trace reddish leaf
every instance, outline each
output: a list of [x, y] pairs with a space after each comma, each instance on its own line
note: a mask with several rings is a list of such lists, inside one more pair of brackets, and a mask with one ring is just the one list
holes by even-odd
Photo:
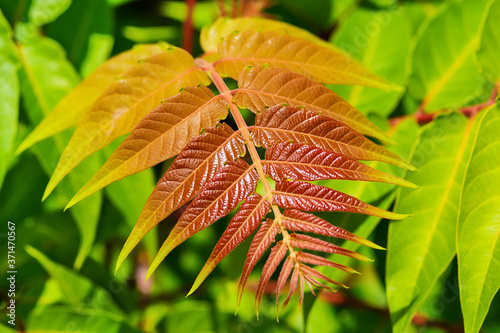
[[284, 287], [290, 275], [295, 264], [293, 258], [289, 257], [288, 257], [283, 265], [277, 282], [276, 297], [277, 314], [278, 316], [279, 306], [279, 298]]
[[320, 84], [295, 73], [279, 68], [256, 67], [243, 69], [238, 81], [239, 88], [234, 91], [234, 100], [240, 108], [248, 108], [256, 113], [267, 107], [285, 103], [289, 106], [303, 106], [308, 110], [320, 112], [329, 117], [346, 124], [355, 130], [363, 134], [372, 136], [387, 141], [387, 137], [382, 131], [360, 112], [332, 91]]
[[372, 168], [345, 155], [321, 148], [309, 145], [304, 145], [300, 143], [279, 143], [266, 150], [266, 160], [262, 161], [266, 174], [276, 181], [286, 178], [297, 180], [306, 180], [311, 181], [325, 179], [337, 179], [367, 181], [382, 182], [400, 185], [410, 187], [416, 187], [412, 183], [391, 175]]
[[262, 271], [257, 290], [255, 298], [255, 306], [257, 314], [258, 314], [263, 293], [266, 286], [272, 275], [285, 256], [288, 250], [286, 245], [284, 242], [280, 241], [273, 247], [267, 261], [266, 262]]
[[276, 235], [279, 231], [279, 225], [274, 221], [269, 219], [261, 223], [263, 224], [258, 231], [252, 242], [246, 259], [244, 265], [243, 271], [239, 281], [238, 294], [238, 305], [240, 304], [245, 285], [252, 270], [257, 262], [263, 254], [264, 252], [274, 240]]
[[200, 85], [200, 87], [187, 87], [175, 96], [167, 99], [159, 106], [144, 117], [131, 133], [110, 156], [106, 162], [87, 184], [73, 197], [67, 207], [71, 206], [91, 194], [115, 181], [144, 170], [178, 154], [191, 139], [199, 135], [201, 128], [214, 126], [220, 120], [227, 116], [228, 108], [227, 103], [220, 96], [214, 96], [210, 89]]
[[296, 262], [290, 281], [290, 285], [289, 290], [287, 297], [284, 302], [282, 307], [282, 311], [284, 311], [284, 310], [288, 304], [292, 296], [296, 289], [300, 271], [298, 262], [297, 264]]
[[343, 229], [333, 225], [326, 221], [312, 214], [303, 212], [295, 209], [287, 209], [283, 214], [282, 223], [288, 230], [295, 231], [309, 232], [327, 236], [340, 238], [352, 241], [377, 249], [383, 249], [383, 248], [363, 238], [353, 234]]
[[302, 209], [308, 211], [341, 211], [372, 215], [384, 218], [396, 220], [406, 218], [407, 215], [392, 213], [370, 205], [344, 193], [333, 190], [329, 188], [304, 182], [296, 181], [280, 181], [277, 185], [273, 197], [273, 201], [283, 208], [291, 208]]
[[364, 261], [369, 261], [371, 260], [362, 255], [356, 252], [342, 248], [342, 247], [335, 245], [323, 240], [309, 236], [300, 234], [294, 234], [290, 241], [291, 245], [300, 249], [305, 249], [315, 251], [338, 254], [350, 257], [356, 259]]
[[194, 198], [205, 185], [223, 165], [227, 161], [231, 161], [244, 154], [246, 149], [243, 140], [239, 134], [235, 132], [226, 123], [205, 130], [203, 134], [191, 140], [180, 153], [158, 183], [148, 199], [134, 228], [128, 238], [118, 258], [116, 269], [120, 266], [123, 261], [144, 236], [157, 224], [181, 206]]
[[[323, 274], [312, 268], [306, 265], [301, 265], [301, 267], [302, 271], [310, 276], [324, 280], [331, 283], [342, 287], [348, 289], [348, 287], [342, 283], [333, 280]], [[318, 283], [320, 282], [315, 281]]]
[[264, 110], [256, 115], [256, 123], [251, 132], [254, 143], [268, 148], [277, 143], [291, 141], [316, 146], [343, 154], [357, 160], [374, 160], [388, 163], [414, 170], [413, 166], [396, 155], [377, 145], [345, 124], [334, 119], [320, 114], [316, 111], [312, 111], [296, 107], [285, 107], [281, 105], [276, 105]]
[[300, 252], [297, 257], [297, 260], [303, 263], [307, 263], [309, 264], [323, 266], [327, 266], [337, 268], [349, 273], [360, 274], [359, 272], [349, 267], [336, 263], [333, 262], [320, 256], [309, 253], [304, 252]]
[[210, 225], [222, 217], [228, 214], [243, 200], [255, 191], [258, 176], [254, 168], [239, 158], [236, 162], [229, 162], [217, 172], [217, 173], [203, 188], [200, 193], [193, 201], [179, 219], [177, 223], [161, 247], [148, 270], [147, 277], [149, 277], [171, 250], [188, 238]]
[[242, 205], [231, 221], [215, 247], [208, 260], [205, 264], [195, 281], [188, 295], [195, 291], [199, 286], [216, 266], [219, 262], [256, 230], [264, 216], [268, 213], [270, 206], [270, 202], [266, 199], [256, 193], [248, 198]]

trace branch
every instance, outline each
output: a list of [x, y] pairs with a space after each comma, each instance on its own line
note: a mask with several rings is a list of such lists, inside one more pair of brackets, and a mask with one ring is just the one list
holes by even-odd
[[193, 14], [196, 3], [196, 0], [186, 0], [187, 8], [187, 15], [183, 25], [183, 36], [182, 47], [187, 51], [192, 54], [193, 48], [193, 34], [194, 30], [193, 25]]
[[[410, 118], [414, 118], [418, 124], [422, 125], [431, 122], [437, 115], [441, 113], [446, 110], [441, 110], [430, 113], [427, 113], [424, 111], [425, 105], [424, 101], [419, 107], [419, 109], [413, 114], [395, 117], [389, 119], [390, 125], [392, 127], [396, 125], [403, 120]], [[490, 106], [495, 104], [497, 95], [498, 95], [500, 87], [500, 79], [494, 87], [490, 96], [485, 102], [479, 104], [463, 107], [456, 110], [461, 113], [467, 117], [472, 118], [482, 110]]]

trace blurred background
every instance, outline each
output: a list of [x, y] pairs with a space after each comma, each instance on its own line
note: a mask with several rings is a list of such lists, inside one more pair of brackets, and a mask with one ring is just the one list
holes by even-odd
[[[249, 243], [245, 243], [224, 259], [201, 287], [189, 298], [185, 296], [231, 216], [196, 235], [173, 251], [148, 281], [144, 282], [145, 273], [152, 258], [179, 216], [179, 211], [152, 230], [114, 275], [116, 259], [148, 196], [171, 161], [113, 184], [63, 213], [63, 207], [111, 153], [118, 142], [89, 158], [67, 178], [45, 202], [41, 202], [43, 191], [64, 147], [72, 134], [72, 129], [36, 145], [20, 155], [5, 159], [5, 178], [0, 183], [0, 252], [7, 253], [7, 220], [15, 223], [16, 311], [16, 329], [7, 324], [9, 282], [5, 277], [0, 280], [1, 307], [2, 311], [0, 331], [67, 332], [200, 332], [391, 332], [384, 285], [385, 252], [360, 249], [361, 253], [376, 261], [356, 265], [362, 276], [337, 276], [352, 288], [336, 293], [322, 293], [317, 297], [308, 294], [301, 309], [294, 298], [277, 323], [275, 297], [271, 283], [262, 303], [260, 318], [256, 319], [253, 298], [262, 263], [254, 270], [241, 306], [235, 316], [237, 284]], [[202, 54], [198, 39], [200, 29], [220, 15], [215, 1], [197, 1], [193, 17], [195, 36], [192, 45], [183, 45], [183, 24], [188, 10], [185, 1], [120, 0], [0, 0], [0, 9], [5, 19], [1, 29], [12, 32], [20, 59], [18, 71], [20, 97], [17, 133], [12, 144], [15, 148], [64, 95], [108, 58], [130, 48], [137, 43], [153, 43], [162, 41], [192, 49], [194, 57]], [[409, 76], [409, 55], [423, 24], [437, 12], [443, 1], [350, 0], [274, 0], [265, 5], [265, 15], [306, 29], [345, 50], [378, 75], [405, 87]], [[436, 286], [414, 320], [411, 330], [419, 332], [463, 332], [456, 276], [456, 264], [452, 264]], [[418, 102], [411, 90], [380, 92], [367, 88], [353, 92], [352, 87], [330, 87], [349, 100], [383, 128], [388, 129], [386, 118], [412, 113], [418, 108]], [[386, 246], [388, 222], [370, 218], [326, 213], [325, 218], [354, 231], [362, 227], [363, 234], [382, 246]], [[394, 188], [364, 188], [367, 201], [389, 210], [394, 198]], [[399, 140], [398, 153], [407, 158], [418, 128], [408, 123], [392, 136]], [[497, 298], [493, 303], [484, 328], [491, 332], [499, 332], [500, 303]], [[360, 187], [343, 184], [347, 193], [356, 193]], [[0, 264], [2, 275], [8, 271], [7, 260], [1, 259]]]

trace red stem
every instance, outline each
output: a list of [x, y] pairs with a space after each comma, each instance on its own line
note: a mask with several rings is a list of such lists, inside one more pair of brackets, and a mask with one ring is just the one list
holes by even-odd
[[187, 51], [192, 54], [193, 48], [193, 36], [194, 32], [193, 23], [193, 17], [194, 9], [196, 4], [196, 0], [186, 0], [187, 8], [187, 14], [183, 27], [183, 36], [182, 47]]

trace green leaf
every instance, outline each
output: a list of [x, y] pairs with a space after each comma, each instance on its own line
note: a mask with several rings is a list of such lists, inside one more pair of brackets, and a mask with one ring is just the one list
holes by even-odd
[[18, 77], [18, 61], [14, 44], [11, 39], [11, 30], [9, 24], [0, 11], [0, 73], [2, 73], [2, 80], [0, 80], [0, 139], [0, 188], [2, 187], [3, 181], [9, 165], [12, 156], [12, 152], [17, 131], [18, 119], [19, 95], [20, 95]]
[[498, 56], [500, 53], [500, 35], [498, 31], [498, 20], [500, 16], [500, 0], [490, 0], [490, 4], [489, 11], [484, 23], [480, 45], [480, 47], [477, 56], [483, 75], [486, 79], [493, 83], [497, 82], [500, 78], [500, 63], [498, 60]]
[[498, 277], [500, 273], [500, 194], [498, 190], [500, 186], [500, 141], [497, 136], [500, 131], [500, 109], [497, 105], [482, 112], [478, 117], [478, 129], [472, 154], [469, 161], [462, 191], [457, 236], [457, 244], [459, 280], [462, 310], [464, 316], [465, 332], [479, 332], [492, 300], [500, 286], [500, 281]]
[[28, 15], [30, 22], [39, 27], [53, 21], [68, 9], [71, 4], [72, 0], [32, 0]]
[[[113, 18], [111, 9], [105, 0], [88, 0], [84, 1], [74, 1], [68, 9], [55, 21], [47, 26], [46, 31], [47, 36], [56, 40], [67, 50], [67, 57], [80, 71], [84, 76], [88, 75], [99, 65], [107, 59], [110, 54], [113, 44]], [[68, 31], [74, 31], [74, 33], [68, 33]]]
[[[28, 117], [34, 125], [38, 123], [57, 103], [78, 81], [78, 76], [65, 57], [63, 49], [53, 40], [42, 37], [38, 37], [29, 40], [19, 46], [19, 53], [22, 64], [21, 79], [21, 90], [25, 109]], [[88, 199], [85, 204], [72, 208], [71, 213], [80, 231], [81, 239], [78, 255], [75, 261], [75, 267], [80, 267], [92, 248], [99, 219], [102, 196], [98, 195]], [[54, 170], [60, 155], [69, 140], [70, 133], [65, 132], [36, 145], [33, 149], [45, 172], [50, 175]], [[84, 185], [101, 164], [99, 156], [94, 156], [79, 167], [76, 171], [61, 187], [63, 195], [68, 199]]]
[[131, 326], [127, 323], [121, 317], [100, 309], [86, 309], [57, 306], [51, 306], [53, 307], [37, 308], [30, 316], [27, 323], [27, 332], [47, 333], [70, 332], [95, 332], [118, 333], [141, 333], [144, 332]]
[[[196, 30], [200, 30], [202, 28], [206, 25], [212, 23], [214, 18], [218, 17], [218, 13], [217, 6], [214, 2], [198, 2], [194, 8], [193, 15], [193, 25]], [[175, 20], [179, 22], [184, 22], [187, 16], [187, 2], [167, 1], [161, 3], [160, 8], [160, 13], [164, 16]]]
[[[408, 57], [412, 35], [406, 10], [401, 7], [397, 10], [372, 11], [363, 9], [355, 11], [345, 22], [333, 37], [333, 43], [350, 54], [375, 74], [399, 86], [403, 86], [409, 74]], [[328, 86], [363, 113], [374, 112], [383, 116], [389, 116], [404, 92], [394, 90], [390, 91], [358, 86]]]
[[416, 99], [423, 100], [425, 110], [430, 111], [453, 107], [462, 107], [472, 100], [484, 94], [483, 81], [473, 57], [479, 45], [479, 29], [484, 10], [488, 0], [469, 1], [465, 0], [451, 1], [440, 9], [440, 12], [428, 25], [421, 35], [415, 49], [413, 60], [413, 70], [410, 79], [410, 91]]
[[395, 211], [415, 214], [400, 223], [391, 223], [389, 230], [387, 268], [387, 296], [392, 319], [394, 332], [406, 332], [412, 316], [425, 299], [439, 277], [448, 266], [455, 254], [455, 236], [461, 185], [463, 181], [466, 161], [470, 153], [470, 139], [471, 127], [466, 117], [456, 113], [452, 113], [440, 117], [422, 129], [412, 156], [412, 162], [420, 171], [407, 173], [406, 179], [421, 187], [410, 192], [402, 189], [397, 200]]

